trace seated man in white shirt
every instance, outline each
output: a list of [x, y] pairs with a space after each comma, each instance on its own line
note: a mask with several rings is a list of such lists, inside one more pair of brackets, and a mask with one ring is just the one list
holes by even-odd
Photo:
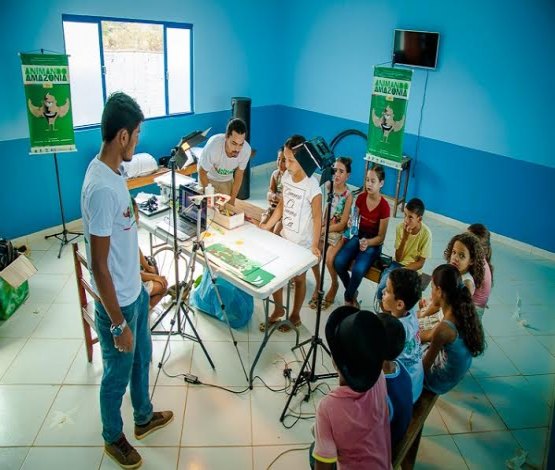
[[216, 192], [231, 195], [229, 203], [233, 205], [242, 183], [244, 172], [247, 166], [251, 153], [251, 148], [246, 139], [246, 124], [239, 118], [234, 118], [228, 122], [225, 134], [216, 134], [209, 139], [203, 150], [198, 163], [199, 181], [204, 188], [210, 183]]

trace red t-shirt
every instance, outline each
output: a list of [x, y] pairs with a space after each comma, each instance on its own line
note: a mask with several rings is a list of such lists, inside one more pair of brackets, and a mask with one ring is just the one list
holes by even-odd
[[370, 212], [366, 203], [367, 193], [363, 192], [356, 198], [356, 206], [359, 211], [360, 217], [359, 234], [359, 238], [372, 238], [378, 235], [379, 230], [380, 220], [390, 218], [390, 209], [389, 205], [383, 196], [382, 196], [378, 205]]

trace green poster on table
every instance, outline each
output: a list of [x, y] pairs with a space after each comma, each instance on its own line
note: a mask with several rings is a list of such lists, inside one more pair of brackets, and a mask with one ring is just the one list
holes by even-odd
[[60, 54], [27, 54], [21, 53], [21, 58], [23, 79], [26, 101], [25, 105], [28, 117], [31, 149], [29, 153], [34, 154], [76, 151], [75, 145], [70, 90], [68, 56]]
[[412, 70], [383, 67], [376, 67], [374, 72], [367, 147], [367, 156], [372, 156], [374, 161], [382, 159], [400, 162], [403, 157], [403, 143], [406, 113], [412, 76]]

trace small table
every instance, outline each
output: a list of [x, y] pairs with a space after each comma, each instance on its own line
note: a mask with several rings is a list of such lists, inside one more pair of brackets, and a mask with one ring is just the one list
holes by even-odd
[[[296, 276], [305, 272], [319, 262], [312, 252], [269, 231], [263, 230], [251, 223], [246, 222], [241, 226], [232, 230], [228, 230], [216, 224], [209, 226], [207, 232], [211, 235], [204, 240], [208, 246], [223, 240], [242, 240], [245, 246], [255, 249], [263, 249], [265, 253], [269, 252], [276, 256], [273, 260], [263, 266], [263, 269], [271, 273], [276, 277], [263, 287], [256, 287], [244, 281], [224, 267], [219, 265], [208, 255], [214, 272], [239, 289], [256, 298], [263, 300], [266, 326], [262, 343], [251, 366], [249, 377], [249, 386], [252, 387], [255, 366], [271, 335], [281, 326], [286, 324], [296, 331], [296, 346], [299, 342], [299, 331], [289, 320], [289, 281]], [[269, 323], [269, 307], [271, 294], [283, 287], [287, 287], [286, 315], [284, 319], [271, 325]], [[167, 215], [163, 213], [148, 217], [141, 217], [140, 223], [148, 232], [169, 244], [173, 244], [173, 236], [158, 228], [156, 224]], [[191, 241], [179, 242], [185, 252], [191, 252]], [[201, 255], [198, 259], [202, 264], [204, 260]], [[249, 204], [243, 202], [243, 206]]]
[[[394, 200], [393, 217], [396, 217], [397, 213], [397, 209], [399, 205], [402, 205], [402, 210], [404, 211], [409, 178], [410, 174], [411, 158], [406, 156], [399, 162], [368, 154], [364, 157], [366, 161], [365, 176], [368, 170], [370, 162], [379, 164], [397, 170], [397, 176]], [[401, 181], [404, 172], [405, 178], [402, 196], [399, 198], [400, 193]]]

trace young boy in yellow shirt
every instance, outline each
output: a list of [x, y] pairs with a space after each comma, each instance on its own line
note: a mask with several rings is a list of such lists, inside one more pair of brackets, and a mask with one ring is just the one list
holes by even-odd
[[403, 223], [398, 225], [396, 231], [395, 250], [394, 259], [389, 267], [386, 268], [382, 273], [376, 294], [376, 299], [381, 308], [383, 294], [390, 272], [394, 269], [402, 267], [419, 272], [422, 269], [427, 258], [431, 257], [431, 251], [432, 237], [430, 229], [422, 221], [425, 210], [424, 204], [419, 198], [413, 198], [406, 205], [404, 209], [404, 219]]

